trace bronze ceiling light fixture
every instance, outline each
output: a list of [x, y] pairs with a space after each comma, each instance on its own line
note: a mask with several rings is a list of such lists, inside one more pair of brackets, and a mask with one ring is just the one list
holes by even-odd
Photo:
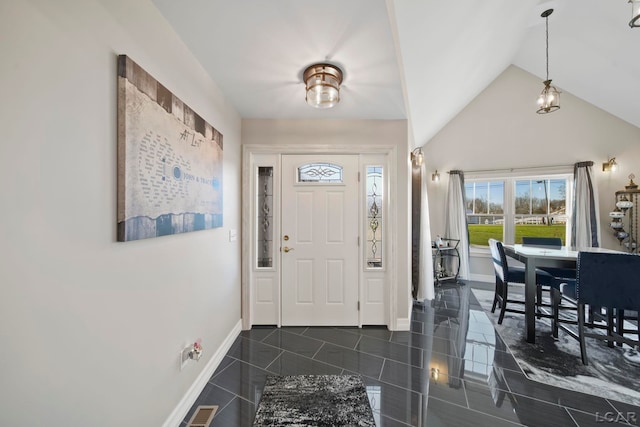
[[340, 100], [340, 88], [343, 78], [343, 74], [341, 69], [334, 65], [326, 63], [317, 63], [306, 68], [303, 74], [303, 79], [306, 86], [306, 102], [310, 105], [316, 108], [323, 109], [331, 108], [338, 104]]
[[558, 110], [560, 107], [560, 93], [556, 87], [551, 84], [552, 80], [549, 77], [549, 45], [548, 18], [554, 10], [552, 9], [547, 9], [541, 15], [541, 17], [545, 18], [546, 28], [546, 80], [543, 82], [544, 86], [542, 93], [538, 96], [538, 107], [537, 114], [546, 114]]
[[627, 2], [631, 4], [632, 12], [632, 18], [628, 25], [632, 28], [639, 27], [640, 27], [640, 0], [630, 0]]

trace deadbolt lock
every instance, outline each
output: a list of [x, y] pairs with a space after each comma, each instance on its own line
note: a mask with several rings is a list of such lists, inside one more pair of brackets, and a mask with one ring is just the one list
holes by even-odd
[[288, 241], [289, 240], [289, 236], [288, 235], [284, 235], [283, 239], [284, 241]]

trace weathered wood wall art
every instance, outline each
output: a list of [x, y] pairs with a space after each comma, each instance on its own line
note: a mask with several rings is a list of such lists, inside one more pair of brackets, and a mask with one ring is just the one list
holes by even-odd
[[223, 166], [223, 136], [196, 113], [127, 56], [122, 54], [118, 58], [118, 178], [117, 241], [127, 241], [213, 228], [222, 226], [223, 218], [222, 170]]

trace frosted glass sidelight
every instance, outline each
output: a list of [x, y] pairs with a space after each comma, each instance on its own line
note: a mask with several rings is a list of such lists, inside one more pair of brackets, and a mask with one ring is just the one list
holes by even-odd
[[269, 268], [273, 267], [273, 254], [272, 254], [273, 240], [273, 167], [258, 167], [257, 200], [256, 206], [257, 222], [257, 267], [262, 268]]
[[367, 201], [367, 217], [366, 221], [367, 227], [366, 253], [365, 258], [367, 268], [383, 268], [383, 262], [382, 258], [383, 252], [382, 238], [383, 234], [383, 169], [381, 166], [368, 166], [366, 177]]

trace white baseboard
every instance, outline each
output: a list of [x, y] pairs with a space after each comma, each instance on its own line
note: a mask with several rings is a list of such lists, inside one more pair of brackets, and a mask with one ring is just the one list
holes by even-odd
[[206, 385], [208, 381], [215, 371], [231, 347], [241, 331], [242, 320], [240, 320], [233, 328], [199, 375], [176, 407], [165, 422], [162, 427], [178, 427]]
[[409, 331], [410, 329], [411, 323], [411, 319], [409, 318], [398, 318], [396, 322], [396, 331]]

